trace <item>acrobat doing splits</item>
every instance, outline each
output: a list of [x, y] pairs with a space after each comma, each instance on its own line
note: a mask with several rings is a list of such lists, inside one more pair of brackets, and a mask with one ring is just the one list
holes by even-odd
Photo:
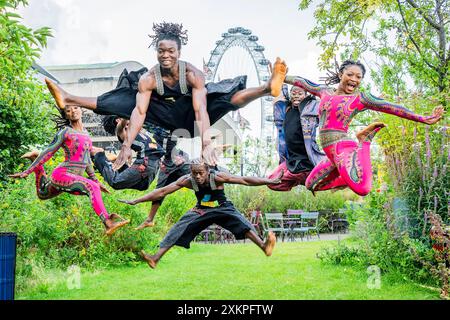
[[272, 78], [259, 87], [246, 88], [247, 76], [239, 76], [233, 79], [225, 79], [217, 83], [211, 82], [205, 85], [205, 78], [203, 72], [195, 67], [190, 63], [180, 60], [182, 45], [187, 44], [187, 32], [180, 24], [164, 22], [153, 26], [154, 35], [150, 36], [152, 40], [151, 45], [155, 47], [158, 64], [148, 70], [144, 68], [122, 77], [128, 79], [128, 84], [124, 86], [105, 93], [97, 97], [86, 97], [76, 96], [65, 91], [47, 78], [46, 83], [58, 106], [63, 109], [65, 105], [78, 105], [91, 110], [95, 113], [103, 115], [116, 115], [123, 118], [130, 119], [129, 130], [114, 165], [114, 169], [119, 169], [131, 155], [131, 145], [144, 124], [158, 126], [172, 134], [179, 135], [180, 131], [184, 132], [183, 138], [192, 138], [197, 135], [202, 139], [202, 155], [209, 164], [214, 165], [217, 159], [210, 135], [209, 128], [226, 114], [231, 111], [235, 111], [245, 106], [258, 98], [269, 95], [272, 90]]
[[[295, 76], [285, 76], [287, 72], [287, 67], [285, 62], [278, 58], [274, 65], [275, 80], [271, 85], [281, 87], [283, 82], [299, 87], [320, 98], [319, 113], [319, 138], [323, 149], [327, 157], [316, 165], [309, 175], [306, 181], [306, 187], [312, 191], [316, 191], [348, 187], [358, 195], [365, 196], [370, 192], [372, 183], [372, 172], [370, 156], [370, 148], [371, 142], [376, 133], [385, 126], [382, 122], [375, 122], [356, 134], [358, 142], [352, 140], [348, 135], [349, 124], [357, 114], [366, 110], [372, 110], [390, 114], [406, 119], [431, 125], [439, 121], [442, 117], [444, 111], [442, 107], [436, 107], [431, 116], [423, 116], [417, 115], [403, 106], [386, 101], [370, 94], [360, 93], [358, 89], [366, 71], [364, 65], [359, 62], [348, 60], [343, 62], [336, 72], [328, 78], [325, 85], [319, 85], [301, 77]], [[328, 86], [338, 83], [337, 90]]]
[[249, 186], [267, 185], [280, 183], [284, 172], [280, 172], [279, 176], [273, 179], [254, 177], [237, 176], [222, 172], [211, 170], [209, 166], [199, 160], [195, 160], [190, 164], [191, 173], [181, 178], [169, 185], [160, 189], [156, 189], [150, 193], [136, 200], [118, 200], [131, 205], [149, 201], [156, 201], [184, 187], [194, 190], [197, 200], [196, 206], [183, 215], [180, 219], [169, 231], [160, 244], [160, 249], [154, 256], [142, 252], [144, 258], [151, 268], [155, 268], [162, 256], [175, 245], [190, 248], [190, 243], [202, 230], [215, 223], [232, 232], [237, 239], [248, 238], [264, 251], [267, 257], [271, 255], [276, 241], [275, 235], [270, 231], [265, 242], [260, 239], [253, 227], [226, 197], [224, 190], [224, 184], [239, 184]]
[[[42, 200], [47, 200], [65, 192], [77, 195], [88, 195], [95, 213], [99, 216], [106, 229], [106, 233], [109, 237], [119, 228], [130, 222], [122, 219], [118, 214], [108, 214], [102, 199], [101, 191], [108, 192], [107, 190], [96, 178], [93, 166], [90, 157], [90, 152], [92, 148], [92, 142], [88, 133], [84, 130], [81, 118], [82, 115], [81, 108], [77, 106], [66, 106], [64, 110], [59, 109], [61, 116], [56, 118], [58, 132], [48, 147], [40, 153], [36, 151], [29, 152], [22, 156], [22, 158], [27, 158], [33, 161], [30, 167], [23, 172], [10, 175], [13, 178], [25, 178], [30, 174], [34, 172], [36, 177], [36, 188], [38, 197]], [[65, 153], [65, 161], [59, 164], [53, 171], [50, 179], [48, 179], [43, 166], [62, 147]], [[87, 172], [89, 179], [83, 176], [84, 172]]]

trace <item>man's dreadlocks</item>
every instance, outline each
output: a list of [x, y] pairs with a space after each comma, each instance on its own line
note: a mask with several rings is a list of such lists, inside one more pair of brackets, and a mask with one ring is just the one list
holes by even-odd
[[104, 116], [102, 120], [102, 124], [105, 131], [111, 135], [116, 135], [117, 120], [119, 117], [115, 115], [106, 115], [108, 116]]
[[203, 159], [199, 158], [195, 158], [193, 159], [189, 162], [189, 163], [191, 167], [194, 166], [203, 166], [207, 168], [209, 168], [209, 165], [206, 163], [205, 163]]
[[181, 49], [181, 45], [186, 45], [188, 40], [187, 30], [183, 30], [183, 25], [181, 24], [163, 22], [159, 24], [153, 24], [153, 30], [155, 34], [149, 36], [152, 40], [149, 47], [154, 46], [156, 47], [159, 41], [164, 40], [172, 40], [176, 41], [179, 50]]

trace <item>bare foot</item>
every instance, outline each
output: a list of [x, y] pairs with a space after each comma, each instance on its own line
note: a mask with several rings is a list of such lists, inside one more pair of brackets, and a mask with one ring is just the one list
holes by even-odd
[[146, 219], [142, 224], [135, 228], [135, 230], [141, 230], [148, 227], [153, 227], [155, 224], [152, 220]]
[[266, 255], [267, 256], [271, 256], [272, 252], [276, 242], [276, 238], [275, 234], [271, 231], [268, 233], [268, 237], [264, 245], [264, 251]]
[[378, 128], [382, 128], [387, 126], [384, 123], [380, 122], [375, 122], [369, 125], [365, 128], [357, 133], [356, 136], [359, 142], [361, 142], [365, 141], [370, 134], [375, 130]]
[[45, 81], [48, 88], [50, 92], [54, 98], [57, 105], [60, 109], [64, 109], [66, 104], [66, 97], [67, 93], [55, 83], [49, 79], [45, 77]]
[[147, 254], [142, 250], [141, 249], [141, 254], [142, 256], [147, 262], [150, 268], [155, 269], [157, 264], [157, 261], [151, 256]]
[[285, 62], [278, 57], [277, 57], [274, 65], [273, 68], [271, 77], [267, 83], [267, 89], [271, 91], [270, 92], [273, 97], [277, 97], [280, 96], [282, 87], [287, 71], [287, 66]]
[[127, 220], [124, 220], [116, 222], [113, 221], [112, 217], [111, 217], [106, 221], [108, 221], [106, 227], [106, 232], [107, 236], [111, 236], [112, 235], [121, 227], [129, 223], [131, 221]]
[[29, 160], [34, 161], [39, 155], [39, 151], [35, 150], [28, 152], [21, 156], [21, 158], [26, 159], [31, 159]]
[[111, 213], [110, 215], [110, 219], [113, 220], [126, 220], [120, 216], [121, 215], [115, 213]]

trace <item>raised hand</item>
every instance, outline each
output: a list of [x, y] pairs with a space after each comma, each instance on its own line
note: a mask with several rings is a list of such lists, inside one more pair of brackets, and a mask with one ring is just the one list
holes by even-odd
[[217, 155], [217, 150], [213, 145], [211, 142], [203, 147], [202, 153], [202, 157], [205, 163], [206, 163], [211, 166], [215, 166], [217, 163], [218, 156]]
[[433, 113], [432, 115], [426, 118], [425, 123], [429, 124], [430, 125], [437, 123], [443, 116], [444, 112], [444, 108], [441, 106], [439, 106], [434, 108]]
[[282, 182], [282, 178], [284, 174], [284, 170], [281, 170], [277, 177], [271, 180], [272, 181], [271, 184], [280, 184]]
[[235, 146], [231, 144], [223, 144], [221, 145], [214, 146], [215, 150], [215, 151], [217, 158], [223, 155], [225, 151], [229, 148], [231, 148]]
[[132, 151], [130, 147], [125, 145], [122, 145], [121, 149], [113, 165], [113, 169], [116, 170], [120, 169], [131, 157], [132, 155]]

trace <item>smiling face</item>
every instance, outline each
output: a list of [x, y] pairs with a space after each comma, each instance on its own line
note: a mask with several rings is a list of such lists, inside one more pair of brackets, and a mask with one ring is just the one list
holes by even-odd
[[159, 63], [163, 69], [170, 69], [174, 67], [177, 63], [180, 56], [180, 51], [178, 47], [177, 42], [173, 40], [159, 40], [157, 48], [157, 59]]
[[363, 78], [363, 71], [360, 66], [354, 65], [349, 65], [344, 69], [342, 73], [339, 74], [340, 78], [339, 89], [346, 94], [353, 94], [359, 86]]
[[206, 165], [204, 164], [194, 164], [196, 165], [191, 165], [191, 172], [192, 176], [197, 184], [202, 185], [206, 183], [208, 176], [208, 169]]
[[63, 109], [65, 110], [66, 118], [71, 122], [80, 120], [82, 116], [82, 111], [80, 107], [78, 106], [68, 105]]
[[305, 90], [299, 87], [293, 86], [290, 92], [290, 98], [291, 102], [294, 107], [298, 107], [303, 99], [306, 97], [306, 93]]

